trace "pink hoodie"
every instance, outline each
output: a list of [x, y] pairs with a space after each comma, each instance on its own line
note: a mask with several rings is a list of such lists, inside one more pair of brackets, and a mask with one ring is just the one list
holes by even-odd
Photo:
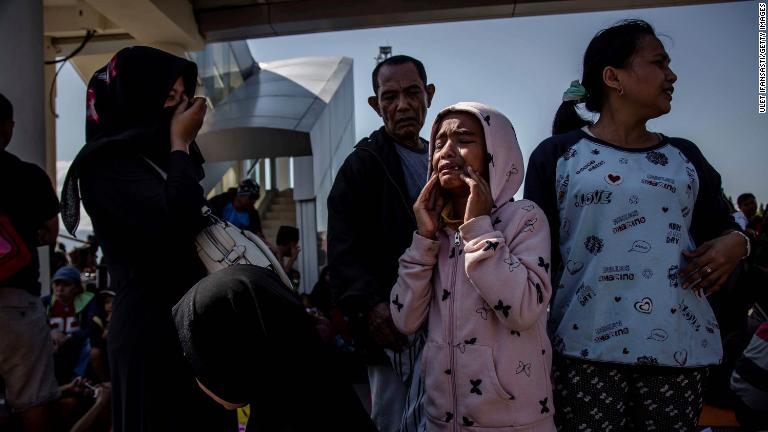
[[469, 112], [479, 118], [484, 130], [489, 160], [489, 174], [491, 191], [495, 204], [490, 216], [477, 217], [460, 226], [458, 233], [447, 227], [438, 232], [436, 242], [414, 234], [412, 244], [400, 258], [399, 277], [391, 293], [391, 311], [396, 326], [407, 335], [419, 330], [428, 314], [428, 341], [423, 353], [422, 364], [426, 387], [424, 407], [428, 417], [428, 430], [554, 431], [551, 380], [551, 349], [546, 330], [546, 312], [551, 293], [550, 271], [550, 237], [546, 218], [542, 210], [531, 201], [514, 201], [513, 197], [523, 181], [523, 160], [511, 122], [498, 111], [478, 103], [459, 103], [441, 111], [432, 128], [429, 150], [430, 159], [434, 151], [435, 136], [444, 114], [454, 111]]

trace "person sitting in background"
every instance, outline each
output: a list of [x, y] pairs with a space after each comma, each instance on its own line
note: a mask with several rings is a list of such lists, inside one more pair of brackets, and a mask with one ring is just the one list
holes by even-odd
[[98, 241], [95, 235], [89, 234], [86, 242], [83, 246], [75, 248], [69, 252], [69, 257], [72, 264], [75, 267], [80, 271], [86, 273], [95, 273], [96, 269], [98, 265], [97, 254], [99, 247]]
[[69, 261], [67, 255], [66, 248], [63, 243], [59, 243], [56, 249], [51, 248], [50, 253], [50, 269], [51, 271], [50, 276], [53, 276], [57, 270], [69, 264]]
[[315, 284], [309, 296], [312, 303], [325, 317], [331, 317], [332, 313], [332, 306], [330, 282], [330, 270], [327, 265], [320, 273], [318, 280]]
[[111, 430], [110, 404], [111, 398], [111, 383], [105, 383], [94, 385], [84, 378], [76, 377], [70, 383], [60, 386], [61, 397], [56, 403], [56, 427], [55, 432], [107, 432]]
[[94, 302], [95, 294], [83, 290], [80, 273], [74, 266], [65, 266], [58, 270], [52, 279], [53, 294], [42, 298], [43, 305], [46, 309], [55, 349], [54, 357], [56, 377], [59, 382], [69, 382], [75, 377], [81, 377], [85, 375], [91, 350], [90, 340], [93, 318], [97, 314], [98, 302]]
[[[290, 226], [281, 226], [278, 231], [276, 239], [276, 243], [277, 245], [275, 249], [277, 259], [283, 266], [286, 273], [290, 276], [292, 272], [293, 266], [301, 250], [298, 244], [299, 242], [299, 231], [297, 228]], [[292, 281], [295, 278], [291, 277]]]
[[[45, 429], [46, 432], [111, 432], [110, 402], [111, 398], [111, 385], [107, 383], [94, 385], [85, 379], [77, 376], [71, 382], [58, 386], [60, 396], [52, 404], [51, 417], [52, 425], [50, 429]], [[7, 432], [23, 432], [27, 430], [20, 424], [18, 416], [10, 412], [4, 402], [4, 383], [0, 379], [0, 431]]]
[[737, 197], [737, 203], [739, 211], [733, 213], [732, 215], [734, 219], [746, 233], [750, 235], [754, 238], [755, 236], [754, 227], [758, 208], [755, 195], [751, 193], [743, 193]]
[[218, 217], [242, 229], [248, 230], [264, 239], [259, 213], [254, 206], [260, 196], [260, 187], [257, 183], [250, 179], [244, 179], [236, 189], [233, 188], [210, 199], [208, 204], [213, 214]]
[[108, 332], [112, 314], [112, 305], [115, 295], [114, 291], [108, 290], [103, 290], [98, 295], [97, 300], [100, 304], [99, 310], [101, 313], [94, 316], [93, 321], [94, 326], [91, 335], [91, 365], [94, 373], [99, 378], [100, 382], [106, 382], [110, 381], [109, 375], [107, 342]]

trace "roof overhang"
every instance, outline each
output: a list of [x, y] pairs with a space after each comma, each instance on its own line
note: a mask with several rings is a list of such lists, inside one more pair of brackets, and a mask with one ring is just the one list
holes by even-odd
[[259, 64], [260, 68], [221, 102], [208, 114], [196, 141], [207, 161], [220, 161], [312, 155], [312, 145], [310, 134], [338, 89], [344, 77], [352, 71], [352, 60], [344, 57], [308, 57]]
[[310, 2], [299, 0], [192, 0], [200, 32], [207, 41], [222, 41], [331, 31], [348, 30], [389, 26], [486, 19], [560, 14], [718, 3], [737, 0], [511, 0], [367, 0], [314, 0]]

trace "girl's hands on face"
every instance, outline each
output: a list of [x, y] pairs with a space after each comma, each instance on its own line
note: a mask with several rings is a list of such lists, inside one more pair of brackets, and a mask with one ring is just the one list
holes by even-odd
[[433, 173], [432, 177], [427, 182], [416, 201], [413, 207], [417, 225], [417, 233], [421, 236], [430, 239], [435, 239], [439, 225], [438, 221], [445, 204], [437, 173]]
[[462, 180], [469, 186], [470, 192], [466, 207], [464, 219], [465, 223], [476, 217], [490, 214], [493, 204], [493, 200], [489, 184], [482, 178], [478, 172], [474, 171], [471, 167], [467, 166], [464, 172], [460, 175]]
[[202, 125], [207, 108], [205, 99], [201, 97], [195, 98], [193, 103], [189, 105], [189, 98], [184, 94], [174, 113], [171, 123], [171, 137], [172, 151], [177, 150], [188, 152], [188, 147], [196, 137]]

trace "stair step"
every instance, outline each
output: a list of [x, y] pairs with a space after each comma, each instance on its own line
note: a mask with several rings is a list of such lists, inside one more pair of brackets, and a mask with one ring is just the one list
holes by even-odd
[[295, 218], [296, 210], [295, 208], [285, 207], [281, 207], [276, 209], [274, 208], [270, 209], [269, 211], [264, 213], [264, 217], [262, 218], [267, 218], [274, 217], [273, 215], [279, 215], [275, 217], [281, 217], [287, 216], [286, 215], [290, 217]]
[[269, 208], [269, 213], [279, 213], [292, 212], [296, 212], [296, 206], [292, 204], [272, 204]]
[[295, 213], [290, 213], [286, 212], [288, 213], [278, 214], [274, 214], [261, 220], [263, 222], [273, 221], [278, 222], [294, 221], [296, 220]]
[[262, 222], [262, 228], [265, 230], [273, 230], [276, 232], [280, 226], [285, 225], [294, 226], [296, 225], [295, 220], [270, 220]]
[[296, 204], [293, 198], [293, 189], [287, 189], [276, 193], [272, 198], [271, 202], [267, 210], [261, 215], [262, 223], [262, 230], [265, 236], [269, 241], [274, 243], [280, 226], [286, 225], [289, 226], [296, 226]]
[[294, 202], [293, 198], [288, 198], [276, 197], [271, 201], [271, 205], [277, 205], [294, 204], [295, 206], [295, 200]]

